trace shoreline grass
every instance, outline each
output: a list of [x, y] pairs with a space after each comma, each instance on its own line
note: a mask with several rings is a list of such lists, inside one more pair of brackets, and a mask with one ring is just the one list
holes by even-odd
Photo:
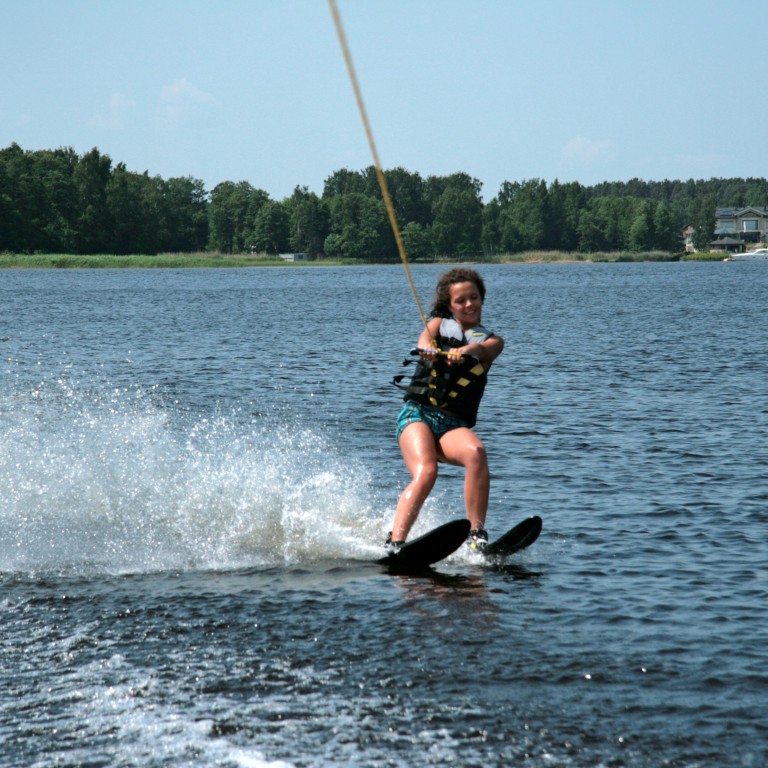
[[[278, 257], [269, 257], [262, 254], [249, 255], [245, 254], [227, 255], [212, 253], [188, 253], [145, 255], [118, 255], [108, 254], [88, 255], [66, 254], [6, 254], [0, 254], [0, 268], [29, 269], [124, 269], [128, 268], [151, 269], [212, 268], [237, 268], [257, 266], [281, 266], [288, 263]], [[305, 264], [318, 262], [302, 262]]]
[[[368, 261], [364, 259], [344, 260], [323, 259], [311, 261], [289, 262], [277, 257], [264, 254], [225, 254], [200, 252], [202, 253], [170, 253], [154, 255], [132, 255], [22, 254], [0, 253], [0, 269], [176, 269], [199, 268], [230, 268], [287, 266], [291, 267], [322, 266], [348, 266], [381, 263]], [[504, 254], [450, 259], [438, 258], [418, 263], [529, 264], [554, 263], [599, 263], [696, 261], [711, 260], [722, 261], [725, 255], [720, 253], [674, 254], [659, 252], [628, 252], [574, 253], [555, 251], [531, 251], [515, 254]]]

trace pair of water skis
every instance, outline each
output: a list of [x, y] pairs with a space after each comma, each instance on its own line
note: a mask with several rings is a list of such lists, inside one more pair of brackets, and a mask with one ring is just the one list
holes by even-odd
[[[391, 553], [377, 562], [392, 567], [411, 569], [426, 568], [453, 554], [466, 540], [471, 526], [467, 519], [448, 522], [405, 544], [395, 553]], [[493, 562], [507, 557], [533, 544], [541, 533], [542, 521], [539, 516], [531, 516], [513, 527], [499, 538], [488, 544], [482, 551], [482, 556], [487, 560]]]

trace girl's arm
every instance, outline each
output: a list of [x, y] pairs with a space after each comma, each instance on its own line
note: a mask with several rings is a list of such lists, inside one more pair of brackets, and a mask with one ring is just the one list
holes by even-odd
[[420, 335], [417, 343], [419, 350], [427, 350], [436, 348], [435, 338], [437, 337], [442, 320], [440, 317], [429, 319], [425, 328]]
[[[478, 342], [449, 350], [446, 355], [449, 363], [461, 363], [464, 356], [476, 357], [488, 371], [492, 363], [501, 353], [504, 347], [504, 340], [500, 337], [494, 335], [482, 342]], [[419, 337], [418, 345], [423, 357], [431, 358], [434, 356], [425, 350], [434, 349], [434, 339], [438, 334], [442, 318], [431, 318]]]
[[478, 358], [487, 370], [490, 365], [501, 353], [504, 347], [504, 342], [502, 338], [494, 335], [482, 342], [474, 343], [452, 350], [453, 352]]

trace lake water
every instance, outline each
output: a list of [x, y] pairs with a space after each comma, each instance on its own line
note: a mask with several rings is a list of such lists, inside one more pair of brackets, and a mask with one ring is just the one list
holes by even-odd
[[[390, 384], [422, 324], [401, 267], [146, 271], [1, 271], [0, 290], [0, 766], [490, 767], [761, 768], [768, 763], [768, 267], [761, 263], [493, 265], [480, 268], [489, 288], [483, 320], [508, 342], [493, 370], [477, 426], [489, 449], [493, 481], [488, 527], [493, 537], [532, 513], [545, 520], [540, 541], [502, 567], [487, 568], [463, 550], [438, 565], [432, 575], [395, 577], [369, 561], [378, 554], [406, 475], [392, 432], [401, 394]], [[462, 515], [461, 471], [447, 467], [419, 520], [415, 533]], [[413, 269], [422, 300], [428, 307], [439, 267]]]

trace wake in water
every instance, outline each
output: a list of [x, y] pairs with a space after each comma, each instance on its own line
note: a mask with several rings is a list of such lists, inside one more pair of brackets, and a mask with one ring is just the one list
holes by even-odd
[[372, 508], [367, 470], [348, 457], [340, 457], [326, 439], [309, 428], [236, 412], [226, 415], [193, 415], [163, 403], [157, 392], [122, 389], [87, 391], [61, 381], [26, 393], [0, 396], [0, 572], [134, 573], [180, 569], [212, 569], [297, 564], [329, 559], [370, 558], [382, 536], [383, 512]]

